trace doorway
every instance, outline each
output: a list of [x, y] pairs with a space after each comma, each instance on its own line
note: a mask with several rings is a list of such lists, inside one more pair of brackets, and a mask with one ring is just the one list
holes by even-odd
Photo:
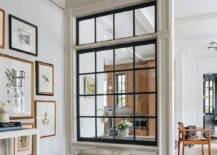
[[204, 74], [203, 77], [203, 114], [204, 112], [203, 120], [204, 128], [206, 128], [210, 129], [210, 132], [212, 139], [217, 139], [217, 98], [216, 100], [217, 94], [217, 74]]

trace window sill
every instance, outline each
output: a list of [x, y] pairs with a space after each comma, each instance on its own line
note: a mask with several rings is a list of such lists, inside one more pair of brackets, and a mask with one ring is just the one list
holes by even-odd
[[72, 142], [72, 146], [77, 148], [79, 151], [79, 149], [83, 150], [92, 149], [98, 148], [97, 149], [101, 148], [99, 149], [107, 149], [107, 148], [112, 150], [114, 149], [123, 150], [127, 149], [128, 150], [139, 151], [143, 151], [158, 152], [158, 150], [159, 150], [157, 146], [148, 146], [136, 145], [122, 144], [118, 144], [114, 143], [114, 144], [109, 143], [89, 142]]

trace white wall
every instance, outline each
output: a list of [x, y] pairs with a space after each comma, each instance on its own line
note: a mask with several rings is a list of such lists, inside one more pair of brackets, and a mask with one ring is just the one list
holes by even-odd
[[[57, 132], [55, 137], [41, 139], [41, 151], [40, 155], [61, 155], [65, 154], [64, 127], [64, 120], [63, 116], [64, 104], [63, 94], [64, 88], [64, 64], [63, 60], [64, 30], [64, 25], [63, 11], [46, 0], [0, 0], [0, 7], [6, 11], [6, 34], [5, 32], [6, 40], [6, 46], [4, 50], [0, 50], [0, 52], [25, 59], [33, 61], [38, 60], [54, 64], [55, 68], [55, 95], [52, 97], [40, 96], [36, 96], [35, 99], [46, 100], [57, 100]], [[14, 15], [38, 26], [38, 46], [39, 56], [37, 57], [32, 56], [24, 54], [14, 51], [8, 49], [8, 15], [9, 13]], [[0, 147], [0, 154], [5, 155], [4, 151], [6, 147]]]

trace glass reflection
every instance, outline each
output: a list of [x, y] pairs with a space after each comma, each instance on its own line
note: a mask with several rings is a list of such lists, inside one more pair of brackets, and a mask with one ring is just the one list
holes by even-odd
[[95, 118], [80, 118], [80, 137], [85, 138], [94, 138], [95, 136]]
[[102, 41], [109, 40], [113, 39], [113, 15], [109, 15], [105, 16], [96, 18], [96, 25], [97, 33], [96, 31], [97, 35], [97, 41]]
[[136, 46], [135, 49], [135, 67], [138, 68], [142, 68], [155, 67], [155, 44], [149, 44], [151, 45]]
[[116, 49], [115, 52], [115, 69], [117, 70], [132, 69], [133, 67], [133, 47], [127, 47], [129, 48], [124, 48]]
[[155, 7], [153, 6], [149, 7], [147, 7], [139, 9], [136, 9], [135, 12], [135, 33], [136, 35], [140, 35], [154, 33], [155, 31]]
[[136, 118], [135, 121], [135, 136], [136, 140], [141, 141], [155, 141], [156, 137], [156, 120], [153, 118]]
[[108, 50], [104, 51], [100, 51], [96, 53], [97, 57], [97, 72], [100, 72], [113, 70], [113, 50]]
[[133, 11], [128, 11], [124, 12], [115, 14], [115, 38], [121, 38], [133, 36]]
[[84, 20], [79, 22], [79, 44], [83, 44], [96, 42], [95, 41], [95, 28], [94, 19], [87, 19], [89, 20]]
[[87, 53], [79, 54], [79, 73], [87, 73], [94, 72], [95, 70], [95, 53], [93, 52], [89, 52], [91, 53]]

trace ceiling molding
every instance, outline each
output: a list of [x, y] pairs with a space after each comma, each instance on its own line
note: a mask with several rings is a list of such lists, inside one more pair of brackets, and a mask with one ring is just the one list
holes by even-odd
[[177, 27], [189, 25], [201, 23], [206, 22], [213, 20], [217, 20], [217, 12], [213, 12], [213, 13], [204, 14], [200, 15], [192, 16], [180, 18], [176, 18], [175, 21], [175, 26]]
[[133, 5], [146, 2], [152, 2], [155, 0], [108, 0], [104, 2], [93, 3], [88, 5], [87, 5], [75, 8], [70, 7], [65, 9], [66, 12], [70, 12], [73, 16], [77, 17], [84, 16], [91, 14], [97, 13], [100, 12], [109, 11], [115, 9], [117, 9], [121, 7], [126, 7], [130, 5]]

